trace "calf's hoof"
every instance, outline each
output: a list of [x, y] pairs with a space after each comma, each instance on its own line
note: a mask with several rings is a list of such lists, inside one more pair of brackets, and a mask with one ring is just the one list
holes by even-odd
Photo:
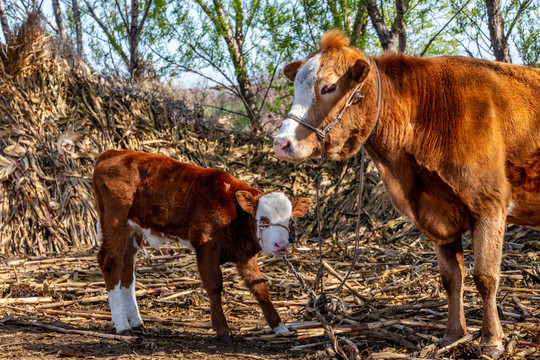
[[131, 329], [132, 331], [132, 333], [139, 334], [146, 334], [146, 329], [144, 325], [142, 324], [140, 325], [135, 327]]
[[127, 336], [135, 336], [135, 335], [132, 330], [133, 329], [128, 329], [124, 330], [120, 332], [118, 332], [118, 335]]
[[230, 335], [225, 335], [223, 336], [217, 336], [217, 340], [221, 343], [232, 343], [232, 339]]

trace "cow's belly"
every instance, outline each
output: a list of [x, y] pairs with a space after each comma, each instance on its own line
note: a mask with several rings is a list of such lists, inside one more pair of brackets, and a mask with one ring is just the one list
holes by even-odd
[[194, 247], [192, 245], [189, 240], [186, 240], [174, 235], [166, 234], [157, 231], [151, 228], [144, 228], [139, 225], [135, 222], [131, 220], [128, 220], [128, 224], [135, 230], [138, 231], [144, 235], [147, 241], [150, 246], [157, 250], [163, 245], [170, 242], [175, 242], [180, 245], [194, 251]]
[[419, 167], [411, 162], [408, 167], [402, 169], [402, 171], [392, 173], [382, 170], [381, 174], [386, 188], [396, 209], [410, 218], [415, 225], [426, 237], [440, 245], [451, 243], [461, 236], [464, 232], [470, 229], [470, 217], [468, 209], [450, 187], [435, 173]]

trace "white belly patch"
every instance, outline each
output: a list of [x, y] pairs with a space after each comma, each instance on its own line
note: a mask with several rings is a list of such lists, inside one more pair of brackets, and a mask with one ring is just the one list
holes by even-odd
[[162, 233], [154, 232], [149, 228], [143, 228], [133, 221], [128, 219], [128, 225], [139, 231], [144, 235], [148, 242], [150, 246], [155, 249], [159, 249], [163, 245], [171, 242], [175, 242], [193, 251], [194, 249], [190, 242], [186, 240], [174, 235], [170, 235]]

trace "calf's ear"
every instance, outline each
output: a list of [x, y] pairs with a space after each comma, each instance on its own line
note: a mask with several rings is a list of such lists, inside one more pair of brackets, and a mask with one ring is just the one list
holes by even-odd
[[257, 205], [257, 200], [251, 193], [247, 191], [240, 190], [235, 193], [236, 199], [241, 208], [245, 211], [253, 215], [255, 215], [255, 213]]
[[308, 198], [301, 198], [297, 200], [292, 202], [292, 215], [296, 217], [303, 217], [309, 208], [311, 204], [311, 200]]
[[349, 72], [353, 80], [359, 83], [363, 81], [367, 76], [370, 70], [370, 67], [368, 63], [362, 59], [357, 59], [354, 65], [350, 68], [349, 67]]
[[297, 74], [298, 70], [304, 63], [303, 61], [295, 61], [290, 63], [285, 66], [283, 72], [286, 77], [291, 81], [294, 82]]

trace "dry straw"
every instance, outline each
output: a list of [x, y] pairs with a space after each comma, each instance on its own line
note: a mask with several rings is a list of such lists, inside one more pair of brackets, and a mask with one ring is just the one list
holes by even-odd
[[[256, 137], [247, 132], [227, 130], [203, 118], [201, 112], [190, 110], [173, 90], [153, 80], [133, 82], [112, 76], [101, 76], [70, 56], [61, 56], [53, 40], [46, 35], [37, 17], [32, 17], [20, 28], [12, 43], [2, 49], [0, 57], [0, 177], [1, 181], [0, 228], [0, 252], [4, 254], [40, 254], [65, 251], [70, 246], [97, 245], [93, 226], [96, 216], [91, 188], [91, 177], [94, 160], [101, 151], [112, 148], [123, 148], [164, 154], [205, 167], [221, 167], [262, 190], [279, 189], [293, 195], [309, 195], [313, 192], [310, 164], [294, 165], [278, 162], [271, 152], [271, 138], [267, 136]], [[354, 226], [356, 168], [359, 159], [327, 164], [324, 184], [325, 201], [322, 210], [326, 214], [324, 225], [328, 235], [348, 234]], [[366, 221], [378, 226], [395, 214], [373, 169], [368, 174], [367, 188]], [[301, 224], [307, 226], [306, 237], [314, 228], [313, 219], [309, 218]]]

